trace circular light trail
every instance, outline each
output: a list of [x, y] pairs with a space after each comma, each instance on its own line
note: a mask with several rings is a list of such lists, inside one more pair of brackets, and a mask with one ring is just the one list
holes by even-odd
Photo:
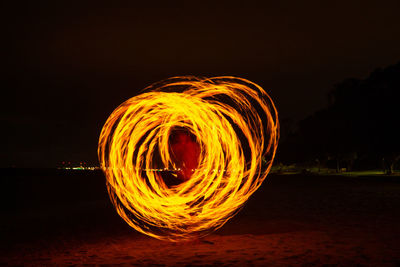
[[[262, 183], [270, 170], [276, 151], [279, 135], [279, 126], [276, 109], [271, 99], [263, 88], [245, 79], [234, 77], [224, 77], [202, 78], [186, 76], [171, 78], [152, 85], [145, 89], [143, 93], [124, 102], [112, 113], [104, 125], [99, 139], [98, 152], [101, 167], [105, 174], [110, 198], [118, 213], [130, 226], [142, 233], [162, 240], [181, 241], [203, 236], [219, 228], [237, 212]], [[171, 178], [177, 182], [171, 185], [166, 181]], [[176, 148], [182, 141], [183, 147]], [[194, 159], [187, 160], [190, 154]]]

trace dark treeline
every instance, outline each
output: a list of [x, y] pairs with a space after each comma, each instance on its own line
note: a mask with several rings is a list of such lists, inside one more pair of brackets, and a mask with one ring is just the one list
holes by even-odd
[[347, 79], [335, 85], [329, 94], [329, 106], [317, 112], [300, 122], [296, 130], [291, 130], [289, 121], [282, 121], [282, 136], [277, 161], [284, 164], [306, 163], [321, 167], [335, 168], [339, 171], [344, 168], [349, 171], [354, 170], [363, 170], [384, 168], [389, 175], [400, 161], [400, 62], [384, 69], [378, 69], [374, 71], [365, 79]]

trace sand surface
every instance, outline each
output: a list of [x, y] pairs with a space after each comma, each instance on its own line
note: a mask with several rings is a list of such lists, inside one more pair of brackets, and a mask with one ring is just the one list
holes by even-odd
[[2, 260], [2, 265], [48, 266], [55, 265], [72, 265], [81, 266], [89, 264], [105, 266], [106, 265], [138, 266], [143, 265], [166, 266], [205, 266], [209, 265], [218, 266], [395, 266], [400, 264], [398, 251], [387, 247], [373, 236], [360, 233], [347, 236], [338, 236], [322, 231], [299, 231], [294, 232], [260, 235], [249, 234], [229, 235], [220, 235], [214, 234], [203, 240], [174, 244], [162, 242], [153, 239], [122, 236], [93, 241], [75, 240], [45, 244], [36, 244], [32, 246], [22, 246]]
[[[116, 215], [103, 190], [101, 177], [95, 176], [84, 181], [100, 192], [88, 198], [82, 197], [76, 192], [75, 197], [67, 199], [59, 194], [53, 199], [43, 193], [31, 198], [35, 205], [23, 205], [17, 201], [14, 209], [8, 211], [2, 222], [2, 251], [0, 258], [0, 266], [52, 266], [56, 265], [71, 266], [97, 265], [102, 266], [233, 266], [400, 266], [400, 187], [400, 182], [395, 179], [326, 177], [288, 176], [273, 175], [251, 199], [240, 213], [219, 230], [203, 239], [182, 243], [172, 243], [160, 241], [144, 236], [132, 230]], [[43, 204], [42, 197], [48, 200], [52, 200], [52, 204]], [[31, 189], [38, 190], [30, 184]], [[82, 178], [76, 178], [75, 183]], [[86, 187], [82, 184], [81, 189]]]

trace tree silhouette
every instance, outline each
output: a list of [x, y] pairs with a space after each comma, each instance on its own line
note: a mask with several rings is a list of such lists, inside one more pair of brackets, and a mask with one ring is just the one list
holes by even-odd
[[369, 168], [383, 166], [388, 174], [393, 173], [396, 162], [400, 160], [400, 62], [384, 69], [378, 69], [373, 72], [364, 80], [351, 78], [336, 84], [329, 94], [330, 104], [327, 108], [318, 111], [314, 114], [300, 122], [298, 132], [290, 136], [282, 146], [282, 154], [292, 149], [302, 151], [302, 155], [289, 156], [285, 159], [294, 160], [315, 160], [321, 162], [328, 158], [335, 158], [338, 172], [342, 163], [346, 163], [348, 170], [352, 169], [356, 161], [359, 168]]

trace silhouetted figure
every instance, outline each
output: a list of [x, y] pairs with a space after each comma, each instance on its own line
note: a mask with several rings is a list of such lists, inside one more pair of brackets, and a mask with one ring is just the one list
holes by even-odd
[[176, 174], [180, 180], [185, 181], [189, 180], [194, 172], [198, 165], [199, 156], [200, 152], [200, 147], [199, 145], [190, 134], [184, 131], [176, 131], [171, 138], [170, 144], [171, 154], [174, 162], [175, 162], [177, 170]]

